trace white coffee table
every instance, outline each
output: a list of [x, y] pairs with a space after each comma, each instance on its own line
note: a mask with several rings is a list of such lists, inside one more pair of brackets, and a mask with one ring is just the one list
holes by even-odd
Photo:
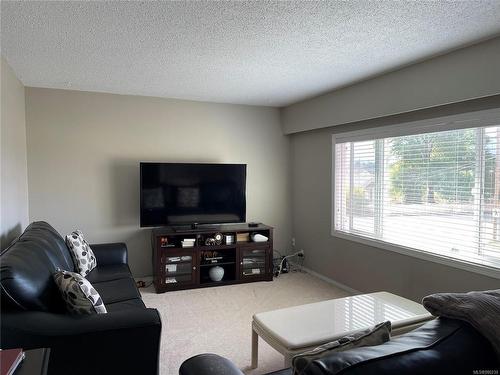
[[388, 320], [392, 322], [392, 335], [396, 336], [412, 330], [434, 317], [420, 304], [387, 292], [377, 292], [336, 299], [255, 314], [252, 323], [252, 368], [256, 368], [258, 363], [258, 340], [259, 336], [272, 347], [284, 355], [285, 367], [290, 367], [293, 356], [314, 348], [327, 342], [333, 341], [348, 334]]

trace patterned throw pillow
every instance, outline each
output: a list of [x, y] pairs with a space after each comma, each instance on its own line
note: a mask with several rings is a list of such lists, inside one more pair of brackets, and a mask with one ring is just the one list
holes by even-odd
[[58, 269], [53, 276], [54, 280], [57, 285], [66, 304], [68, 311], [73, 314], [101, 314], [108, 313], [99, 294], [93, 287], [89, 281], [79, 274]]
[[86, 276], [89, 272], [97, 266], [97, 262], [94, 254], [87, 241], [84, 239], [83, 234], [80, 230], [76, 230], [70, 234], [66, 236], [66, 243], [69, 249], [74, 262], [75, 266], [77, 270], [82, 276]]
[[327, 343], [307, 352], [294, 356], [292, 360], [293, 371], [293, 375], [300, 375], [307, 372], [307, 368], [314, 360], [323, 358], [332, 355], [332, 353], [344, 351], [355, 348], [367, 346], [373, 346], [382, 344], [390, 340], [390, 336], [392, 327], [390, 321], [386, 321], [378, 324], [373, 327], [351, 334], [334, 341]]

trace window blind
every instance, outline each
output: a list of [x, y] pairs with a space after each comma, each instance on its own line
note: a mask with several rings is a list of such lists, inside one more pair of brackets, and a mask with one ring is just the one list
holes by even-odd
[[500, 269], [500, 126], [489, 126], [431, 132], [383, 138], [348, 141], [340, 136], [334, 146], [334, 231], [401, 246], [411, 250], [430, 253], [444, 257]]

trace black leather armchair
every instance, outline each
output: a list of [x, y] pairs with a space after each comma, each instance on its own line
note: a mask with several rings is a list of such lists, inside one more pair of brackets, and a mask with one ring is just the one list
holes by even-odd
[[49, 374], [157, 374], [161, 331], [161, 320], [157, 310], [145, 308], [127, 263], [127, 248], [123, 243], [91, 245], [97, 259], [98, 266], [86, 277], [100, 294], [108, 310], [108, 314], [84, 315], [70, 315], [65, 313], [64, 304], [52, 279], [52, 274], [56, 268], [74, 271], [74, 267], [63, 239], [49, 224], [42, 222], [32, 223], [16, 242], [1, 253], [0, 258], [2, 305], [0, 346], [4, 349], [20, 347], [26, 349], [50, 347]]
[[[336, 374], [351, 375], [361, 375], [382, 374], [386, 375], [415, 374], [427, 375], [432, 374], [452, 374], [497, 373], [500, 368], [500, 364], [489, 342], [467, 323], [455, 320], [441, 318], [430, 322], [411, 332], [394, 338], [388, 342], [379, 346], [357, 348], [342, 352], [333, 353], [320, 359], [315, 360], [303, 371], [302, 375], [332, 375]], [[179, 375], [244, 375], [241, 371], [228, 360], [213, 354], [202, 354], [186, 360], [181, 366]], [[292, 375], [292, 369], [285, 369], [272, 374], [279, 375]]]

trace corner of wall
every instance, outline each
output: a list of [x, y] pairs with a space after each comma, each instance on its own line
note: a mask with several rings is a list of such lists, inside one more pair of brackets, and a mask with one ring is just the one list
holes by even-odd
[[1, 124], [1, 197], [0, 208], [1, 212], [0, 231], [0, 248], [2, 249], [8, 246], [16, 237], [20, 235], [29, 222], [28, 195], [27, 154], [26, 121], [25, 92], [24, 86], [16, 76], [13, 70], [3, 56], [0, 56], [1, 63], [1, 96], [0, 100]]

